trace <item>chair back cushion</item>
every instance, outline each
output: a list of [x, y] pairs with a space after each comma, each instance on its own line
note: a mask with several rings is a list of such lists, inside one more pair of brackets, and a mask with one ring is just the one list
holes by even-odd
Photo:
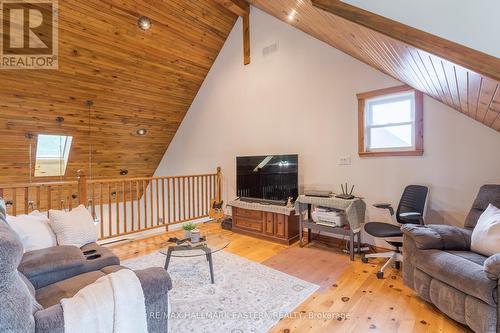
[[491, 185], [483, 185], [480, 189], [478, 194], [467, 216], [464, 224], [465, 228], [473, 229], [476, 225], [478, 220], [481, 215], [487, 208], [491, 204], [496, 207], [500, 207], [500, 185]]
[[34, 332], [33, 301], [29, 288], [22, 279], [17, 269], [23, 254], [23, 247], [18, 235], [9, 226], [6, 221], [6, 211], [4, 202], [0, 199], [0, 301], [0, 332]]

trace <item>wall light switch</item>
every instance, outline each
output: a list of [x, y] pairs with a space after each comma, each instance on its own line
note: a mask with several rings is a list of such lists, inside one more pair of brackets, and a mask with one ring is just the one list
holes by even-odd
[[339, 160], [338, 164], [341, 165], [351, 165], [351, 156], [343, 156], [339, 158]]

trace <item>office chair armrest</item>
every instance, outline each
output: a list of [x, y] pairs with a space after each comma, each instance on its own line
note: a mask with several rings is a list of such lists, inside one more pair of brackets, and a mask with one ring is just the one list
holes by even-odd
[[491, 256], [484, 262], [483, 269], [488, 277], [490, 279], [495, 281], [500, 279], [500, 253]]
[[472, 231], [470, 230], [448, 225], [426, 225], [406, 224], [401, 227], [401, 229], [405, 235], [413, 239], [418, 249], [456, 250], [469, 251], [470, 249], [470, 240]]
[[393, 209], [391, 204], [389, 203], [374, 203], [373, 206], [380, 209], [388, 209], [390, 213], [391, 216], [395, 215], [394, 214], [394, 209]]

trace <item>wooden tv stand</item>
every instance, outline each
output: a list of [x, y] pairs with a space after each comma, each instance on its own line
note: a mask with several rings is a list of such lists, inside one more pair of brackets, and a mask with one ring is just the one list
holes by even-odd
[[232, 231], [256, 237], [265, 239], [283, 244], [289, 245], [295, 242], [299, 239], [299, 220], [294, 211], [293, 211], [288, 214], [272, 212], [255, 208], [244, 208], [232, 206], [232, 220], [233, 222]]

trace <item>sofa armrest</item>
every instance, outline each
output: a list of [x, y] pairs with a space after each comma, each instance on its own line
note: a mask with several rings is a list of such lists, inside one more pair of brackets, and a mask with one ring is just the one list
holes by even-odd
[[496, 253], [498, 254], [493, 255], [486, 259], [483, 266], [483, 269], [490, 280], [499, 280], [500, 276], [500, 253]]
[[57, 304], [42, 310], [38, 311], [34, 314], [35, 322], [35, 333], [64, 333], [64, 323], [63, 310], [60, 304]]
[[405, 224], [401, 229], [403, 233], [414, 241], [418, 249], [457, 250], [461, 250], [466, 251], [470, 250], [471, 235], [472, 231], [471, 230], [447, 225], [427, 225]]

